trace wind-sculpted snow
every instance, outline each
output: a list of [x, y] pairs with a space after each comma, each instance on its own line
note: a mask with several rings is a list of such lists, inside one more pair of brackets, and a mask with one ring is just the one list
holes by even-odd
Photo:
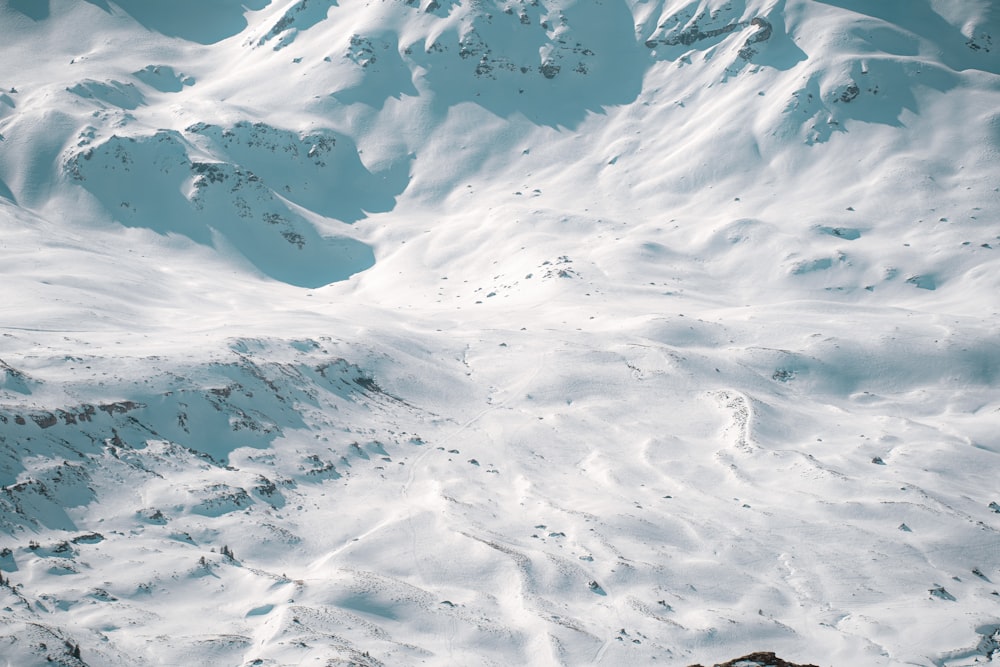
[[415, 96], [419, 94], [412, 82], [413, 75], [409, 67], [402, 57], [396, 35], [389, 34], [377, 36], [367, 32], [367, 36], [352, 35], [344, 58], [355, 65], [354, 78], [346, 80], [331, 97], [347, 105], [359, 103], [381, 109], [389, 98], [400, 100], [403, 96]]
[[[588, 112], [600, 111], [602, 106], [629, 103], [638, 95], [647, 64], [635, 39], [631, 12], [625, 3], [562, 3], [558, 5], [522, 2], [518, 3], [496, 3], [496, 7], [474, 7], [459, 23], [449, 14], [447, 27], [409, 48], [411, 61], [423, 70], [426, 81], [435, 92], [437, 101], [449, 106], [462, 101], [472, 101], [503, 117], [517, 111], [538, 124], [576, 126]], [[457, 77], [468, 82], [459, 89], [451, 84]]]
[[145, 104], [145, 100], [134, 84], [116, 81], [102, 82], [90, 80], [85, 80], [66, 90], [82, 98], [126, 109], [134, 110], [139, 106]]
[[181, 92], [185, 86], [191, 86], [195, 84], [194, 78], [174, 71], [172, 67], [165, 65], [149, 65], [133, 73], [138, 80], [161, 92]]
[[767, 664], [968, 666], [999, 658], [1000, 494], [997, 487], [1000, 284], [1000, 77], [997, 9], [983, 0], [337, 0], [229, 1], [0, 0], [0, 646], [0, 660], [20, 665], [531, 665]]
[[327, 18], [330, 8], [338, 4], [336, 0], [299, 0], [290, 5], [273, 25], [269, 28], [265, 34], [256, 41], [256, 46], [262, 46], [273, 40], [280, 35], [280, 39], [276, 40], [272, 48], [276, 51], [281, 49], [292, 43], [299, 32], [308, 29]]
[[[995, 571], [997, 515], [991, 508], [992, 417], [998, 407], [990, 395], [1000, 369], [964, 358], [981, 354], [958, 341], [936, 352], [886, 340], [883, 349], [842, 349], [844, 343], [790, 332], [782, 350], [743, 349], [736, 357], [718, 350], [712, 338], [743, 344], [753, 328], [698, 322], [690, 345], [678, 345], [689, 326], [684, 316], [629, 327], [631, 342], [604, 349], [596, 332], [545, 334], [499, 330], [461, 343], [432, 333], [367, 350], [327, 338], [238, 340], [220, 359], [178, 366], [176, 357], [114, 358], [75, 357], [69, 370], [58, 359], [34, 359], [26, 370], [6, 366], [31, 393], [7, 393], [2, 416], [5, 530], [19, 545], [8, 554], [12, 623], [31, 622], [38, 603], [62, 610], [42, 621], [99, 664], [135, 660], [146, 639], [170, 631], [175, 638], [151, 659], [172, 662], [194, 649], [206, 664], [351, 656], [362, 664], [393, 664], [444, 655], [501, 656], [508, 662], [527, 662], [540, 632], [567, 663], [602, 652], [635, 660], [654, 655], [684, 659], [677, 646], [766, 644], [792, 651], [802, 636], [782, 619], [786, 604], [830, 606], [812, 618], [859, 613], [887, 624], [902, 610], [881, 605], [890, 590], [902, 591], [916, 616], [952, 613], [934, 601], [990, 606], [990, 573]], [[62, 633], [59, 618], [83, 620], [96, 603], [103, 628], [140, 618], [140, 633], [115, 631], [115, 645], [102, 646], [78, 631]], [[112, 367], [116, 378], [93, 404], [76, 400]], [[179, 619], [205, 605], [216, 611], [195, 631]], [[730, 632], [703, 618], [720, 605], [736, 626]], [[22, 638], [10, 641], [16, 655], [50, 655]], [[906, 354], [923, 357], [924, 373], [906, 377]], [[832, 627], [817, 640], [849, 651]], [[959, 422], [950, 416], [963, 405], [982, 405]], [[870, 555], [862, 562], [850, 557], [859, 547]], [[559, 494], [547, 487], [558, 474]]]
[[260, 10], [268, 6], [272, 0], [217, 0], [207, 3], [196, 0], [173, 0], [170, 4], [150, 3], [143, 0], [85, 0], [109, 14], [123, 12], [147, 29], [168, 36], [192, 41], [201, 44], [212, 44], [237, 34], [248, 26], [244, 15], [247, 10]]
[[[63, 459], [62, 465], [27, 469], [15, 450], [5, 449], [5, 464], [0, 481], [5, 493], [3, 513], [4, 531], [9, 533], [32, 525], [73, 530], [73, 524], [62, 508], [89, 504], [96, 498], [87, 469], [68, 460], [98, 458], [157, 477], [161, 477], [146, 459], [177, 454], [221, 469], [236, 448], [268, 449], [276, 438], [304, 426], [303, 413], [320, 413], [338, 402], [364, 400], [365, 396], [392, 402], [366, 371], [342, 359], [330, 359], [320, 344], [310, 340], [309, 351], [322, 350], [322, 357], [310, 363], [260, 365], [245, 342], [234, 345], [233, 359], [193, 368], [189, 379], [180, 368], [149, 377], [142, 388], [119, 388], [130, 397], [125, 400], [43, 406], [33, 402], [12, 405], [0, 414], [4, 445], [29, 441], [34, 456], [52, 460]], [[6, 390], [30, 396], [29, 383], [39, 392], [45, 389], [19, 371], [5, 364]], [[233, 511], [252, 501], [243, 489], [217, 497], [239, 499], [225, 511]], [[308, 469], [305, 475], [339, 478], [335, 465], [329, 464], [324, 468]], [[110, 360], [79, 358], [77, 367], [107, 364]], [[267, 503], [279, 502], [282, 496], [272, 488], [267, 493]], [[210, 498], [194, 507], [205, 513]], [[146, 366], [156, 366], [155, 358], [139, 362]]]
[[[66, 163], [67, 175], [93, 193], [117, 220], [131, 226], [145, 226], [161, 233], [179, 232], [202, 244], [212, 244], [219, 233], [224, 243], [237, 248], [254, 266], [273, 278], [301, 286], [322, 286], [370, 267], [374, 259], [368, 246], [350, 237], [323, 237], [302, 211], [353, 223], [368, 211], [390, 210], [394, 204], [392, 196], [376, 185], [383, 183], [363, 167], [348, 140], [326, 131], [300, 136], [265, 125], [240, 122], [228, 130], [199, 122], [183, 132], [161, 131], [147, 137], [113, 136], [71, 155]], [[201, 151], [198, 139], [208, 139]]]

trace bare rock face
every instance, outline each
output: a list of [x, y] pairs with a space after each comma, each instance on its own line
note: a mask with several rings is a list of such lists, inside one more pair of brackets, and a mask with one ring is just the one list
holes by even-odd
[[[712, 667], [818, 667], [817, 665], [809, 664], [801, 664], [789, 662], [778, 657], [772, 652], [757, 652], [723, 663], [717, 663]], [[696, 664], [689, 667], [704, 667]]]

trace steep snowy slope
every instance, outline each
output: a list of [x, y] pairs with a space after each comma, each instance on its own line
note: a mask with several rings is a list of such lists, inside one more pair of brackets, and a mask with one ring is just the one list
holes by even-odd
[[1000, 43], [1000, 9], [988, 0], [217, 0], [0, 0], [0, 278], [0, 656], [12, 664], [567, 664], [710, 664], [758, 650], [823, 665], [968, 665], [1000, 658], [1000, 393]]

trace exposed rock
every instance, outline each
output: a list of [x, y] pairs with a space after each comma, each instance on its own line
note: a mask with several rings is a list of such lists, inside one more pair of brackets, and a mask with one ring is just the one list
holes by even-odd
[[669, 46], [690, 46], [697, 42], [727, 34], [753, 26], [759, 28], [745, 42], [739, 53], [740, 57], [748, 61], [756, 52], [750, 45], [765, 41], [771, 37], [773, 30], [771, 23], [762, 17], [756, 17], [749, 21], [738, 21], [715, 29], [703, 30], [695, 23], [690, 24], [686, 29], [660, 39], [652, 38], [645, 42], [646, 47], [652, 49], [660, 45]]
[[[811, 664], [802, 664], [789, 662], [778, 657], [772, 652], [755, 652], [739, 658], [722, 663], [717, 663], [712, 667], [818, 667], [817, 665]], [[702, 665], [696, 664], [689, 667], [705, 667]]]

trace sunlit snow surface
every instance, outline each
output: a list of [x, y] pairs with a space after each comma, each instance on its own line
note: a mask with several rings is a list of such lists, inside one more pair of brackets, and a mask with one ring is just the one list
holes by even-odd
[[969, 665], [1000, 660], [1000, 12], [991, 0], [173, 0], [0, 0], [0, 663], [15, 665], [587, 665], [711, 664], [756, 650], [823, 665]]

